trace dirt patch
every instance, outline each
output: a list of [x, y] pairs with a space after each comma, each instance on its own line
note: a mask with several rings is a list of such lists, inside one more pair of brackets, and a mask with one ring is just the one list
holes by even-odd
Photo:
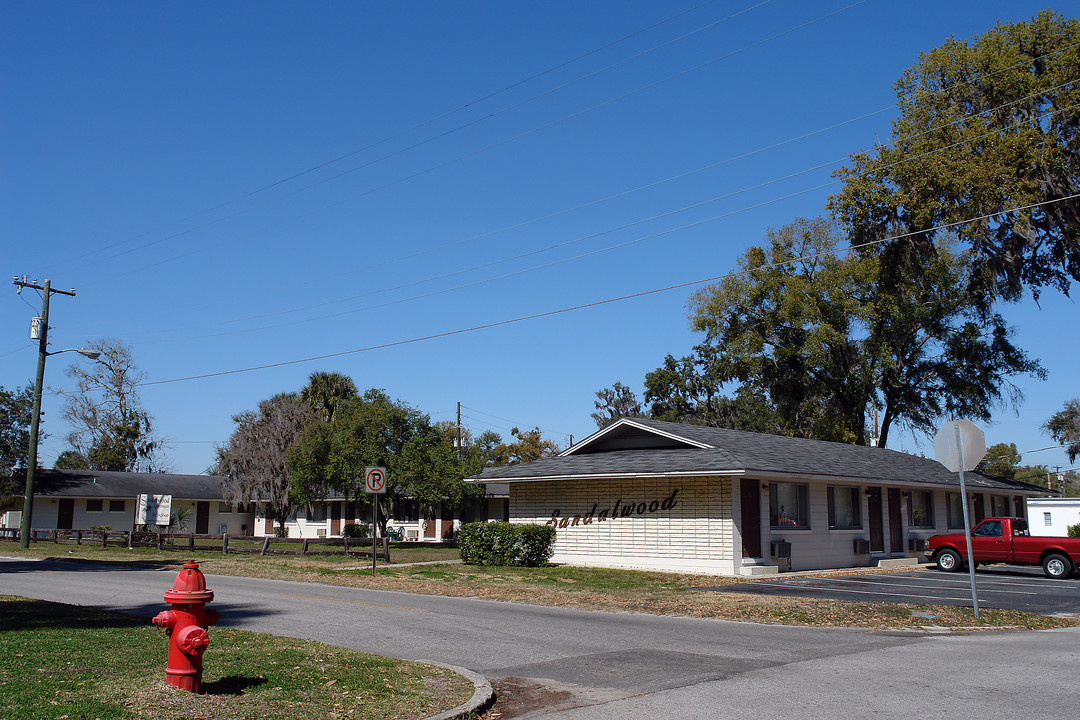
[[538, 710], [549, 712], [577, 707], [586, 703], [580, 701], [570, 691], [550, 687], [531, 679], [516, 677], [509, 677], [493, 681], [492, 685], [496, 692], [496, 701], [483, 717], [487, 720], [506, 720], [510, 718], [523, 718]]

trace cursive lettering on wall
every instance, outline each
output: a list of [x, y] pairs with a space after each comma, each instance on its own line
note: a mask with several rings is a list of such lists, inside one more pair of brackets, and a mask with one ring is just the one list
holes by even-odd
[[600, 509], [596, 502], [588, 513], [569, 516], [561, 516], [561, 509], [555, 509], [545, 524], [560, 528], [572, 527], [639, 515], [654, 514], [661, 510], [671, 510], [676, 506], [678, 489], [674, 489], [669, 496], [662, 500], [643, 501], [636, 503], [632, 502], [624, 504], [621, 498], [616, 500], [613, 506]]

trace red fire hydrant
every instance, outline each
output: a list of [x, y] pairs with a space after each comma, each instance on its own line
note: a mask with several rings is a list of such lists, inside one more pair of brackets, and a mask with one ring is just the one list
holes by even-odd
[[206, 609], [206, 604], [214, 599], [214, 592], [207, 589], [204, 575], [198, 568], [198, 563], [193, 559], [184, 564], [173, 585], [172, 589], [164, 593], [164, 600], [172, 604], [172, 609], [160, 613], [151, 621], [165, 630], [170, 637], [166, 676], [169, 684], [181, 689], [197, 693], [201, 691], [202, 667], [202, 656], [210, 641], [206, 628], [217, 623], [221, 616], [215, 609]]

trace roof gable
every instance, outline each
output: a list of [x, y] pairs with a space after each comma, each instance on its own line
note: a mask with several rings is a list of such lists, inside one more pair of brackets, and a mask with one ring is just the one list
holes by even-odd
[[634, 450], [660, 450], [694, 448], [701, 449], [716, 447], [693, 437], [685, 431], [695, 426], [672, 423], [660, 423], [637, 418], [622, 418], [562, 452], [558, 457], [606, 452]]
[[[933, 459], [887, 449], [637, 418], [621, 419], [557, 456], [512, 466], [487, 468], [467, 480], [474, 482], [518, 482], [542, 480], [569, 480], [593, 478], [704, 476], [743, 476], [800, 481], [811, 479], [872, 484], [957, 487], [958, 476]], [[966, 473], [970, 487], [1031, 495], [1047, 493], [1043, 488], [980, 473]]]

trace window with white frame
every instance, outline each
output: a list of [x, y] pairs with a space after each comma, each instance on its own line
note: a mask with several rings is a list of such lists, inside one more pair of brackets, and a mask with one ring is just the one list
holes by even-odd
[[1051, 512], [1044, 512], [1044, 525], [1051, 528], [1052, 524]]
[[935, 526], [933, 508], [933, 495], [931, 491], [911, 491], [909, 499], [909, 523], [912, 528], [932, 528]]
[[230, 503], [226, 502], [218, 502], [218, 514], [228, 514], [232, 512], [232, 507]]
[[801, 483], [770, 483], [770, 524], [773, 529], [810, 529], [808, 505], [808, 485]]
[[327, 514], [326, 503], [322, 502], [316, 502], [307, 510], [307, 518], [309, 522], [325, 522], [327, 518]]
[[1009, 503], [1008, 497], [994, 495], [991, 500], [992, 512], [993, 516], [1001, 517], [1010, 516]]
[[862, 529], [860, 492], [859, 488], [847, 486], [829, 486], [827, 490], [829, 527], [833, 529]]
[[103, 501], [100, 499], [88, 499], [86, 502], [86, 508], [87, 512], [103, 512]]
[[119, 499], [114, 499], [109, 501], [109, 512], [124, 512], [126, 504], [125, 500]]

